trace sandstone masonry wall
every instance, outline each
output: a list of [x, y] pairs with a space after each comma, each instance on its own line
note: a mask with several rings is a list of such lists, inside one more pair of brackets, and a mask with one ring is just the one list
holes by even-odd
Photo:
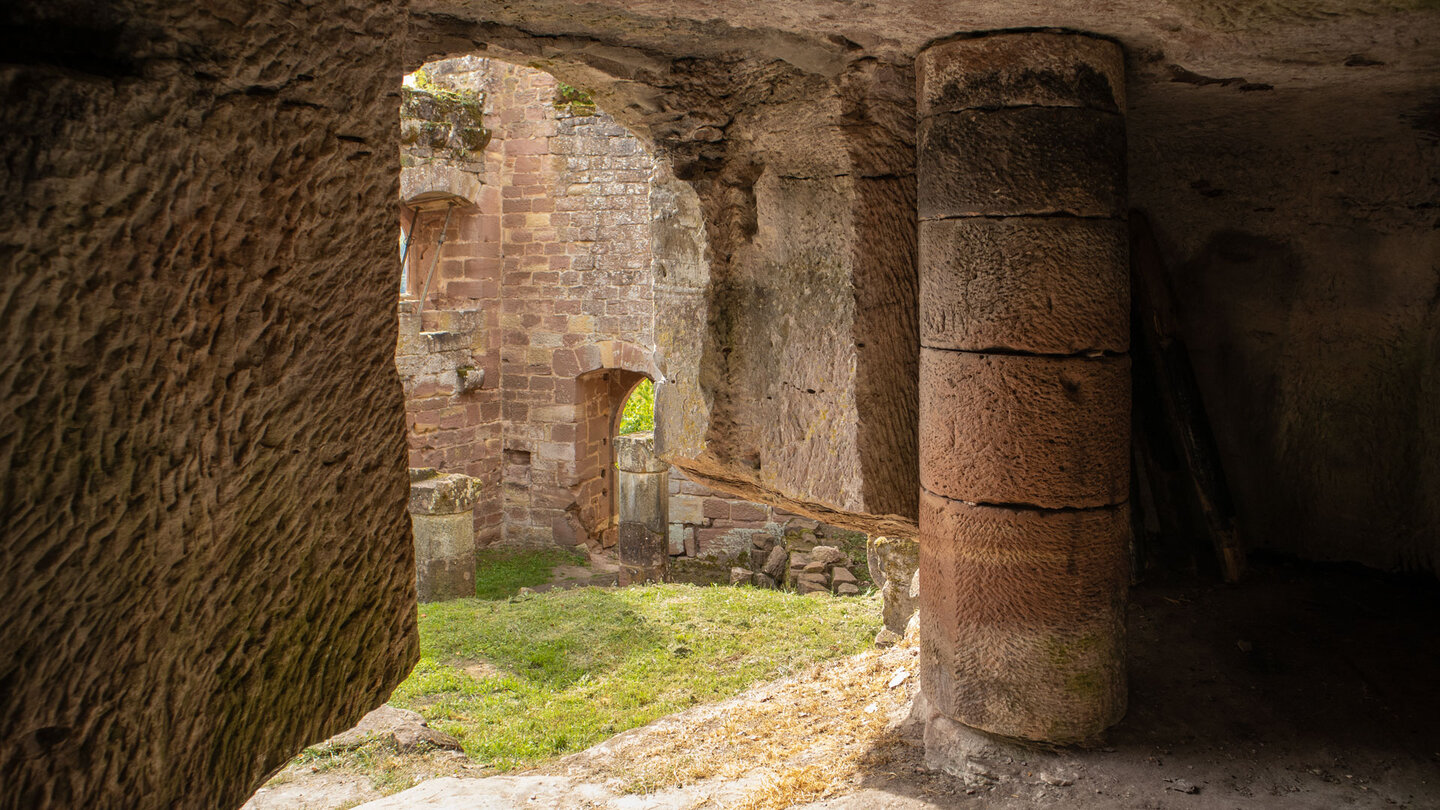
[[[452, 210], [443, 252], [419, 321], [427, 337], [407, 345], [404, 334], [398, 356], [406, 384], [412, 465], [464, 473], [481, 479], [485, 487], [475, 514], [477, 544], [502, 541], [524, 545], [614, 543], [612, 438], [617, 413], [629, 391], [650, 370], [653, 341], [649, 190], [655, 162], [624, 128], [589, 104], [563, 100], [557, 80], [542, 72], [487, 59], [459, 58], [425, 67], [428, 85], [478, 98], [489, 139], [483, 154], [482, 185], [471, 205]], [[444, 208], [423, 209], [410, 250], [406, 294], [421, 295], [445, 217]], [[484, 382], [466, 391], [451, 369], [464, 359], [439, 360], [434, 331], [453, 332], [446, 347], [463, 343]]]

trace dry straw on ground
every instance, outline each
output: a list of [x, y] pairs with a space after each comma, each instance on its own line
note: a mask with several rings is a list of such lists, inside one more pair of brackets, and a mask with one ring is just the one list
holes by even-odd
[[914, 684], [916, 647], [902, 646], [815, 665], [796, 676], [756, 687], [730, 700], [689, 710], [619, 736], [602, 745], [541, 768], [539, 772], [564, 774], [580, 781], [602, 781], [625, 792], [648, 793], [714, 779], [733, 780], [750, 777], [754, 784], [737, 804], [724, 803], [735, 810], [765, 810], [788, 807], [852, 790], [862, 772], [883, 771], [899, 741], [890, 725], [906, 711]]

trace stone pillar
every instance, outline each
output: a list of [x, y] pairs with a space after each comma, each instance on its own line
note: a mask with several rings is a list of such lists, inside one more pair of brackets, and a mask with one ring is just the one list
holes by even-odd
[[1024, 32], [955, 39], [928, 47], [917, 58], [919, 260], [921, 325], [920, 404], [921, 681], [934, 727], [937, 715], [1007, 737], [1066, 743], [1092, 738], [1123, 716], [1126, 702], [1122, 614], [1128, 578], [1128, 471], [1130, 418], [1123, 66], [1122, 50], [1110, 41], [1074, 33]]
[[618, 436], [615, 441], [617, 468], [618, 553], [620, 566], [618, 583], [622, 586], [647, 582], [664, 582], [668, 577], [668, 465], [653, 454], [653, 433], [644, 432]]
[[461, 474], [440, 474], [433, 468], [411, 469], [411, 488], [409, 505], [414, 537], [419, 601], [424, 602], [475, 596], [475, 556], [474, 507], [481, 492], [481, 481]]

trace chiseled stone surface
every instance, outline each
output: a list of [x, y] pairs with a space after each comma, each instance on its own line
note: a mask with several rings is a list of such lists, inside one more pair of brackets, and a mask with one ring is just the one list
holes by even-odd
[[1041, 354], [1071, 354], [1096, 351], [1125, 352], [1129, 347], [1129, 277], [1126, 223], [1121, 220], [1050, 217], [979, 217], [920, 222], [920, 264], [928, 270], [920, 276], [921, 345], [932, 348], [977, 351], [1000, 349]]
[[[919, 628], [923, 693], [937, 714], [926, 722], [927, 759], [949, 760], [939, 728], [957, 722], [1006, 736], [1062, 744], [1091, 739], [1119, 720], [1125, 709], [1124, 606], [1129, 525], [1123, 504], [1130, 493], [1130, 361], [1122, 352], [1128, 346], [1129, 308], [1124, 196], [1124, 120], [1117, 112], [1094, 108], [1100, 96], [1118, 102], [1123, 74], [1117, 47], [1083, 35], [1007, 34], [945, 42], [919, 64], [921, 93], [941, 101], [921, 123], [918, 155], [921, 257], [920, 474]], [[1109, 58], [1109, 76], [1093, 66], [1097, 53]]]
[[1071, 743], [1090, 737], [1118, 721], [1125, 712], [1124, 605], [1128, 574], [1129, 506], [1074, 510], [1013, 509], [970, 505], [922, 492], [920, 521], [925, 540], [920, 547], [921, 688], [934, 708], [971, 726], [1010, 737]]
[[394, 3], [334, 2], [197, 7], [142, 1], [124, 3], [12, 4], [3, 12], [13, 50], [0, 70], [0, 152], [8, 156], [0, 187], [6, 215], [0, 223], [0, 329], [6, 349], [0, 360], [0, 507], [6, 530], [0, 549], [0, 684], [0, 807], [234, 808], [305, 745], [351, 726], [388, 695], [417, 659], [414, 562], [409, 527], [402, 399], [395, 369], [395, 215], [401, 11]]
[[1124, 112], [1124, 52], [1115, 42], [1097, 37], [1055, 32], [1018, 32], [961, 38], [928, 46], [916, 58], [918, 113], [922, 116], [968, 109], [1013, 106], [1085, 107], [1110, 112]]
[[1115, 114], [1083, 108], [1049, 107], [1021, 107], [996, 110], [969, 110], [926, 117], [919, 123], [917, 167], [919, 216], [922, 220], [958, 216], [1053, 214], [1113, 217], [1125, 215], [1126, 192], [1124, 118]]
[[478, 479], [459, 474], [440, 474], [432, 469], [412, 469], [408, 508], [413, 515], [448, 515], [471, 512], [483, 490], [482, 482]]
[[1022, 504], [1045, 508], [1088, 507], [1116, 504], [1129, 497], [1130, 382], [1128, 357], [1072, 358], [986, 354], [922, 349], [921, 356], [921, 446], [921, 475], [923, 488], [950, 498], [977, 503]]

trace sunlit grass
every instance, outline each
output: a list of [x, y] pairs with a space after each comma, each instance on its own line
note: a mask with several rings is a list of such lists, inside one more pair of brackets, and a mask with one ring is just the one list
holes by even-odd
[[503, 599], [513, 596], [523, 587], [532, 587], [549, 581], [554, 568], [560, 564], [579, 565], [587, 564], [585, 556], [575, 551], [560, 549], [486, 548], [477, 552], [477, 560], [475, 581], [477, 599]]
[[665, 585], [614, 590], [591, 588], [534, 595], [508, 601], [462, 600], [421, 606], [421, 662], [392, 696], [391, 705], [418, 710], [437, 729], [459, 738], [469, 758], [489, 768], [508, 770], [583, 749], [613, 735], [686, 707], [731, 696], [756, 682], [791, 674], [816, 661], [853, 654], [867, 647], [878, 617], [876, 599], [812, 597], [748, 588]]

